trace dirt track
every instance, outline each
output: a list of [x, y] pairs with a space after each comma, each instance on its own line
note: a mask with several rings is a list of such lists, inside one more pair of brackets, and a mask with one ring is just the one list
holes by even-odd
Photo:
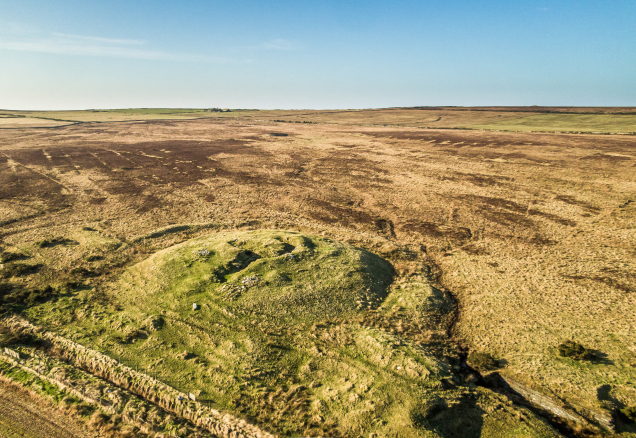
[[0, 437], [5, 438], [21, 437], [34, 438], [77, 438], [91, 437], [95, 435], [86, 434], [78, 424], [27, 393], [19, 389], [0, 381]]

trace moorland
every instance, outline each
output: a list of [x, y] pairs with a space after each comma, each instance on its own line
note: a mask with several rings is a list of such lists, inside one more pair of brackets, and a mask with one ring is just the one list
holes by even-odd
[[[10, 436], [272, 436], [477, 437], [636, 436], [636, 136], [636, 108], [482, 107], [419, 107], [364, 110], [322, 111], [162, 109], [62, 111], [0, 111], [0, 433]], [[16, 405], [26, 420], [17, 422]]]

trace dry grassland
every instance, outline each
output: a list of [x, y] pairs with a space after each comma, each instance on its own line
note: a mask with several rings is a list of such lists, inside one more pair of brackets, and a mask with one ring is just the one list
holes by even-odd
[[[276, 368], [280, 378], [264, 382], [273, 391], [259, 418], [253, 406], [229, 395], [247, 396], [240, 379], [259, 379], [237, 370], [226, 396], [216, 395], [220, 407], [267, 425], [276, 433], [322, 432], [350, 436], [384, 429], [388, 435], [413, 428], [412, 436], [461, 436], [459, 429], [444, 426], [444, 412], [469, 412], [477, 428], [464, 430], [464, 436], [497, 436], [512, 417], [498, 416], [489, 394], [480, 413], [455, 391], [476, 391], [475, 383], [509, 395], [511, 386], [538, 393], [568, 411], [574, 419], [552, 422], [570, 436], [635, 432], [635, 427], [619, 410], [636, 404], [636, 139], [627, 135], [586, 135], [435, 129], [423, 129], [439, 117], [455, 127], [467, 116], [460, 111], [410, 109], [401, 111], [204, 113], [208, 118], [87, 123], [48, 129], [0, 130], [0, 253], [15, 255], [4, 263], [4, 294], [53, 288], [13, 307], [34, 323], [45, 325], [81, 343], [120, 355], [124, 361], [146, 353], [129, 339], [113, 343], [99, 321], [120, 304], [115, 292], [121, 275], [159, 251], [192, 238], [217, 233], [264, 229], [293, 230], [347, 243], [389, 259], [397, 273], [382, 309], [374, 305], [354, 323], [420, 346], [453, 376], [435, 391], [451, 391], [447, 408], [394, 420], [412, 422], [400, 430], [389, 424], [347, 422], [346, 406], [329, 418], [310, 405], [297, 417], [280, 409], [289, 394], [273, 390], [285, 379], [311, 382], [310, 369], [290, 378], [290, 368]], [[511, 111], [471, 111], [472, 125], [515, 127], [525, 118], [527, 128], [544, 122], [543, 130], [596, 130], [603, 118], [611, 118], [610, 132], [634, 132], [634, 115], [534, 113], [522, 108]], [[464, 357], [473, 352], [489, 353], [497, 361], [497, 370], [481, 370], [485, 380], [466, 372]], [[422, 314], [411, 288], [423, 283], [442, 292], [435, 311]], [[558, 345], [571, 339], [594, 351], [589, 361], [559, 356]], [[527, 413], [531, 426], [522, 436], [546, 436], [538, 419]], [[329, 398], [324, 389], [304, 388], [308, 401]], [[191, 377], [174, 371], [171, 378], [188, 390]], [[551, 417], [545, 404], [533, 412]], [[359, 331], [339, 322], [354, 338]], [[188, 345], [175, 341], [175, 350]], [[525, 404], [516, 394], [510, 399]]]
[[71, 122], [60, 121], [45, 119], [30, 117], [4, 117], [0, 116], [0, 129], [23, 128], [30, 128], [51, 127], [62, 126], [71, 124]]
[[8, 438], [92, 438], [96, 436], [88, 431], [82, 430], [81, 424], [68, 418], [53, 407], [43, 403], [40, 398], [12, 383], [0, 380], [0, 411], [2, 415], [0, 419], [0, 436]]
[[[422, 128], [463, 129], [476, 129], [496, 131], [533, 132], [609, 133], [636, 134], [636, 108], [624, 107], [590, 108], [566, 107], [417, 107], [359, 110], [269, 110], [265, 111], [242, 109], [225, 112], [215, 112], [203, 109], [132, 109], [110, 110], [54, 111], [10, 111], [0, 112], [0, 126], [15, 127], [29, 123], [33, 126], [47, 126], [42, 123], [80, 123], [152, 120], [184, 120], [202, 118], [222, 121], [230, 119], [252, 122], [318, 123], [357, 126], [388, 126]], [[19, 117], [27, 120], [17, 121]]]

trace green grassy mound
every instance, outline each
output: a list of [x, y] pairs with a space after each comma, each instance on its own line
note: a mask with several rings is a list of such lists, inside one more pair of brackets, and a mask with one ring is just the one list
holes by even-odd
[[373, 254], [338, 242], [315, 236], [307, 236], [292, 232], [264, 230], [216, 235], [192, 240], [158, 252], [123, 275], [119, 285], [120, 297], [123, 302], [138, 306], [143, 305], [145, 311], [159, 311], [169, 309], [183, 316], [192, 313], [193, 303], [200, 307], [200, 315], [194, 318], [213, 319], [215, 313], [252, 311], [286, 320], [313, 320], [347, 315], [381, 303], [393, 276], [393, 268], [388, 262]]
[[470, 425], [469, 437], [556, 437], [550, 427], [524, 409], [511, 406], [506, 399], [479, 388], [456, 384], [451, 365], [443, 360], [439, 344], [452, 314], [452, 302], [446, 293], [432, 286], [423, 274], [395, 279], [391, 264], [370, 252], [322, 237], [283, 231], [262, 230], [258, 231], [214, 233], [171, 246], [128, 268], [120, 277], [100, 287], [99, 291], [82, 290], [28, 308], [27, 318], [57, 330], [63, 336], [104, 353], [222, 411], [242, 417], [282, 436], [312, 436], [443, 437], [458, 436]]

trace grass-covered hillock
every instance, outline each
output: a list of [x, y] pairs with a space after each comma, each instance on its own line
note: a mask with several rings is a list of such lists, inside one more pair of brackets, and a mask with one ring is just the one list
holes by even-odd
[[[466, 426], [461, 421], [450, 424], [438, 407], [451, 409], [453, 417], [470, 419], [475, 436], [554, 436], [552, 429], [527, 411], [518, 411], [487, 391], [456, 385], [451, 367], [434, 352], [448, 325], [453, 305], [446, 293], [433, 287], [421, 274], [393, 282], [394, 272], [391, 263], [365, 250], [319, 236], [284, 231], [260, 230], [212, 233], [163, 249], [127, 269], [120, 277], [99, 291], [109, 298], [104, 302], [93, 301], [91, 291], [83, 291], [29, 308], [28, 317], [55, 328], [61, 335], [104, 353], [218, 409], [262, 425], [265, 429], [284, 436], [393, 436], [409, 437], [442, 436]], [[502, 435], [497, 425], [506, 423], [512, 433]]]
[[[297, 233], [265, 230], [238, 233], [222, 234], [192, 240], [158, 252], [123, 275], [118, 285], [120, 301], [143, 308], [145, 312], [172, 311], [181, 316], [202, 320], [218, 319], [215, 315], [230, 312], [254, 312], [283, 320], [308, 321], [323, 318], [341, 317], [381, 303], [393, 276], [393, 268], [388, 262], [373, 254], [338, 242], [315, 236], [308, 236]], [[195, 302], [202, 309], [192, 315], [192, 306]]]

